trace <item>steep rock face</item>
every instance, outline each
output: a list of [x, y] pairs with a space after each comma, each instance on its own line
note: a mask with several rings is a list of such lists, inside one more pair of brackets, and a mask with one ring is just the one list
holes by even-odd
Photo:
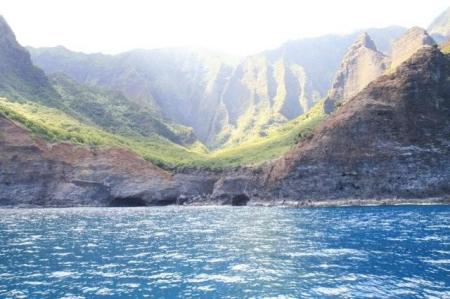
[[393, 43], [391, 69], [394, 69], [412, 56], [416, 51], [425, 46], [430, 46], [435, 45], [434, 41], [424, 29], [417, 27], [413, 27], [407, 31], [404, 35]]
[[32, 206], [74, 206], [159, 205], [174, 204], [183, 199], [211, 193], [215, 181], [213, 177], [204, 177], [197, 175], [172, 174], [159, 168], [123, 149], [92, 149], [66, 144], [50, 144], [29, 135], [29, 133], [11, 121], [0, 116], [0, 205]]
[[[234, 67], [233, 58], [223, 57], [216, 53], [204, 50], [176, 48], [172, 49], [150, 50], [137, 50], [122, 54], [119, 58], [121, 64], [135, 67], [137, 73], [143, 78], [157, 108], [161, 111], [162, 115], [180, 124], [191, 127], [202, 142], [207, 141], [209, 126], [220, 103], [220, 98]], [[126, 85], [120, 88], [126, 90]]]
[[209, 134], [209, 143], [219, 145], [225, 140], [229, 143], [237, 144], [254, 134], [259, 134], [260, 130], [271, 125], [283, 123], [300, 115], [309, 109], [310, 103], [304, 98], [306, 78], [304, 70], [301, 66], [293, 64], [289, 65], [284, 60], [270, 61], [265, 55], [251, 56], [237, 67], [224, 90], [221, 101], [225, 115], [225, 122], [219, 110], [219, 115], [212, 125], [213, 130]]
[[424, 47], [398, 68], [395, 73], [383, 76], [373, 82], [359, 94], [349, 101], [316, 130], [311, 138], [300, 142], [286, 156], [266, 167], [264, 185], [272, 185], [272, 195], [281, 198], [289, 198], [295, 200], [311, 200], [357, 198], [413, 198], [450, 196], [450, 61], [435, 47]]
[[443, 42], [447, 41], [450, 37], [450, 7], [446, 10], [433, 21], [428, 28], [428, 31], [433, 38], [438, 42]]
[[372, 81], [384, 73], [389, 59], [382, 53], [378, 51], [373, 41], [367, 33], [362, 33], [348, 50], [344, 57], [336, 76], [328, 97], [325, 104], [325, 109], [327, 113], [329, 113], [334, 110], [335, 105], [339, 102], [345, 102], [354, 96], [364, 88]]
[[30, 56], [26, 49], [19, 45], [13, 32], [2, 16], [0, 16], [0, 96], [6, 96], [14, 100], [25, 100], [33, 98], [42, 102], [54, 105], [58, 105], [58, 95], [50, 84], [43, 71], [39, 69], [32, 64]]

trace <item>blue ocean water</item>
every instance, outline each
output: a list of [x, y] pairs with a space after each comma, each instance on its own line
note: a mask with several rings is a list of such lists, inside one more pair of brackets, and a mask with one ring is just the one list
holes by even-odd
[[392, 207], [360, 207], [304, 209], [229, 207], [102, 208], [0, 210], [0, 297], [25, 298], [93, 298], [98, 297], [143, 298], [253, 298], [270, 297], [283, 298], [328, 297], [353, 298], [374, 298], [450, 297], [450, 206], [396, 206]]

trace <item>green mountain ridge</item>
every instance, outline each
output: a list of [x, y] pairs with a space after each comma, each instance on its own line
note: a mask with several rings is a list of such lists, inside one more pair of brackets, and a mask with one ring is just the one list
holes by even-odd
[[97, 125], [109, 132], [124, 135], [147, 137], [151, 137], [156, 135], [160, 135], [175, 143], [188, 146], [195, 142], [196, 138], [191, 129], [156, 117], [154, 115], [154, 111], [146, 107], [141, 106], [128, 100], [122, 93], [92, 86], [80, 85], [65, 75], [61, 74], [54, 74], [49, 77], [51, 83], [55, 89], [61, 96], [61, 100], [63, 104], [73, 111], [84, 120], [92, 124]]
[[79, 83], [99, 86], [120, 91], [131, 100], [142, 106], [151, 108], [161, 117], [165, 117], [177, 123], [193, 128], [197, 136], [204, 142], [207, 138], [209, 125], [206, 123], [210, 122], [220, 101], [220, 96], [228, 78], [233, 70], [234, 59], [221, 56], [213, 52], [201, 51], [185, 48], [178, 48], [147, 50], [134, 50], [113, 56], [100, 54], [90, 54], [76, 53], [61, 47], [56, 48], [38, 49], [29, 48], [35, 62], [49, 74], [54, 73], [64, 73]]
[[249, 141], [238, 146], [209, 153], [200, 142], [194, 142], [188, 147], [177, 145], [157, 135], [146, 137], [128, 134], [111, 133], [97, 126], [75, 118], [58, 109], [31, 102], [14, 102], [4, 98], [0, 98], [0, 114], [19, 124], [37, 137], [41, 137], [50, 142], [68, 142], [82, 146], [105, 147], [119, 147], [126, 148], [158, 166], [169, 169], [178, 168], [218, 170], [243, 166], [258, 165], [272, 159], [278, 158], [300, 139], [307, 138], [311, 132], [326, 116], [323, 112], [322, 103], [318, 103], [310, 112], [280, 127], [268, 130], [265, 137], [256, 137]]
[[[96, 85], [123, 92], [125, 96], [142, 105], [150, 107], [172, 121], [192, 128], [200, 140], [212, 149], [237, 145], [248, 140], [249, 136], [263, 134], [267, 127], [281, 125], [292, 120], [306, 112], [318, 101], [326, 96], [335, 73], [346, 50], [356, 37], [358, 33], [346, 35], [330, 35], [321, 37], [288, 42], [277, 49], [263, 52], [246, 58], [241, 61], [216, 53], [192, 49], [174, 48], [150, 50], [135, 50], [116, 55], [88, 54], [73, 52], [62, 47], [48, 48], [29, 48], [34, 62], [49, 74], [57, 72], [63, 73], [82, 84]], [[382, 29], [371, 29], [373, 37], [382, 50], [389, 51], [392, 41], [406, 30], [401, 27], [389, 27]]]

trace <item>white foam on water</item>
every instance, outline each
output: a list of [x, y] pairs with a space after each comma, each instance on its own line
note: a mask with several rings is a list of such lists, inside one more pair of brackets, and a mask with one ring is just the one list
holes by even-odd
[[35, 286], [44, 285], [48, 285], [50, 284], [42, 281], [24, 281], [23, 284], [24, 284]]
[[249, 272], [251, 269], [251, 267], [249, 265], [245, 264], [236, 264], [238, 265], [234, 265], [229, 268], [233, 271]]
[[123, 283], [125, 284], [120, 284], [120, 286], [134, 289], [135, 288], [139, 288], [140, 286], [140, 284], [138, 283]]
[[208, 281], [215, 281], [227, 283], [243, 283], [244, 281], [243, 277], [239, 276], [220, 275], [218, 274], [207, 274], [203, 273], [196, 276], [194, 278], [188, 279], [188, 282], [196, 283]]
[[96, 295], [100, 295], [104, 296], [113, 295], [113, 290], [109, 288], [104, 287], [99, 289], [98, 289], [96, 293], [95, 293]]
[[312, 290], [322, 295], [331, 296], [336, 296], [343, 295], [347, 293], [348, 293], [349, 289], [346, 287], [326, 288], [328, 287], [317, 287]]
[[212, 286], [200, 286], [196, 288], [200, 291], [207, 292], [211, 292], [215, 290], [216, 289]]
[[74, 276], [75, 273], [74, 272], [66, 271], [55, 271], [50, 274], [50, 277], [59, 278], [64, 278], [72, 276]]
[[450, 265], [450, 259], [424, 259], [423, 261], [428, 263], [440, 265]]

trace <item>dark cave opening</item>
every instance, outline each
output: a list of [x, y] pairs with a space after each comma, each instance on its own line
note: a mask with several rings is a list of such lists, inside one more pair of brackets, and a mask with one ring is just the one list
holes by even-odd
[[240, 194], [236, 195], [232, 198], [231, 203], [232, 206], [246, 206], [248, 202], [250, 199], [247, 195], [243, 194]]
[[147, 205], [146, 201], [139, 197], [135, 197], [131, 196], [132, 197], [118, 197], [113, 199], [109, 204], [110, 207], [136, 207], [147, 206]]
[[152, 202], [151, 205], [156, 206], [164, 206], [173, 205], [177, 204], [177, 197], [173, 196], [169, 196], [162, 199]]

